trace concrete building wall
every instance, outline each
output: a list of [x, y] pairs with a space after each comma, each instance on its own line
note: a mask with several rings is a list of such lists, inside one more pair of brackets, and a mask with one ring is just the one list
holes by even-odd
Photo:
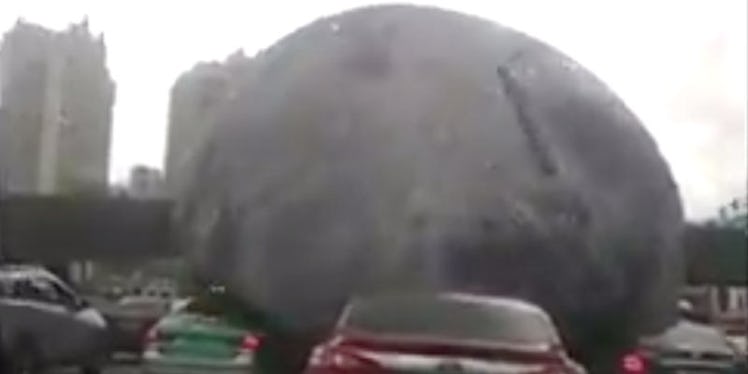
[[168, 141], [166, 159], [166, 180], [168, 193], [172, 196], [176, 195], [184, 183], [194, 155], [212, 131], [217, 116], [225, 104], [229, 102], [239, 88], [240, 84], [251, 72], [252, 60], [239, 51], [223, 62], [200, 63], [189, 71], [181, 75], [172, 87], [170, 100]]
[[144, 166], [136, 166], [131, 171], [126, 193], [127, 196], [138, 199], [158, 199], [163, 198], [166, 196], [163, 176], [160, 170]]
[[5, 160], [2, 164], [6, 187], [10, 192], [61, 193], [72, 193], [93, 191], [106, 192], [107, 185], [111, 126], [111, 111], [114, 99], [114, 86], [106, 66], [106, 49], [102, 37], [91, 34], [85, 21], [60, 32], [54, 32], [35, 25], [19, 21], [14, 28], [5, 35], [0, 50], [0, 93], [5, 120], [0, 130], [0, 158]]
[[185, 173], [189, 166], [193, 154], [210, 132], [219, 106], [224, 102], [229, 77], [218, 63], [210, 64], [201, 64], [179, 78], [173, 87], [170, 100], [169, 128], [166, 161], [166, 167], [167, 183], [170, 194], [174, 194], [184, 182]]
[[0, 151], [4, 160], [2, 173], [4, 177], [5, 188], [10, 191], [35, 191], [38, 185], [37, 174], [40, 152], [41, 131], [44, 114], [45, 90], [47, 83], [47, 63], [49, 59], [52, 34], [47, 30], [37, 26], [19, 22], [14, 29], [5, 35], [0, 50], [0, 73], [2, 84], [0, 91], [5, 120], [0, 130]]
[[106, 50], [102, 37], [92, 38], [84, 28], [77, 26], [64, 36], [62, 41], [65, 51], [65, 69], [62, 77], [61, 86], [62, 94], [62, 110], [61, 114], [63, 131], [60, 138], [59, 189], [63, 191], [85, 190], [106, 191], [107, 186], [112, 116], [111, 110], [114, 100], [114, 86], [106, 66]]

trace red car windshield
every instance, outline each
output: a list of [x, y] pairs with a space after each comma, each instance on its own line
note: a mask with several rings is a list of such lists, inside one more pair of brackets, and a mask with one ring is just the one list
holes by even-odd
[[528, 310], [511, 305], [505, 305], [439, 298], [411, 297], [406, 298], [391, 297], [383, 299], [368, 300], [355, 303], [350, 307], [340, 326], [344, 330], [362, 333], [403, 337], [430, 338], [442, 340], [474, 341], [528, 345], [545, 344], [555, 344], [558, 340], [555, 329], [549, 320], [540, 311]]

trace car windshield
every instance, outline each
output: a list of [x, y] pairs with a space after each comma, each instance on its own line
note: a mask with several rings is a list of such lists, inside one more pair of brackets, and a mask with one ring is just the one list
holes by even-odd
[[182, 313], [190, 314], [213, 317], [221, 316], [225, 312], [224, 308], [217, 298], [209, 296], [200, 296], [202, 297], [197, 297], [189, 301], [182, 309]]
[[453, 299], [420, 297], [415, 298], [397, 297], [362, 301], [352, 304], [342, 324], [342, 328], [360, 332], [389, 335], [410, 336], [449, 340], [487, 341], [505, 343], [532, 344], [554, 343], [557, 339], [554, 326], [539, 311], [527, 309], [510, 303], [498, 304]]
[[231, 298], [223, 294], [217, 293], [207, 292], [186, 300], [173, 311], [173, 314], [180, 315], [185, 315], [201, 319], [213, 321], [219, 320], [248, 329], [258, 329], [262, 328], [262, 320]]
[[[564, 354], [598, 374], [641, 368], [636, 352], [661, 352], [642, 343], [645, 337], [660, 336], [680, 318], [707, 323], [730, 335], [740, 334], [743, 347], [748, 324], [748, 0], [590, 0], [466, 1], [466, 0], [210, 1], [0, 0], [0, 371], [58, 373], [57, 360], [76, 371], [109, 374], [216, 371], [202, 366], [222, 355], [219, 371], [308, 374], [319, 372], [310, 364], [350, 366], [356, 362], [390, 370], [389, 357], [347, 357], [346, 348], [412, 353], [416, 366], [443, 366], [449, 371], [503, 371], [504, 361], [550, 361]], [[233, 368], [266, 360], [278, 360], [280, 369]], [[489, 362], [500, 369], [483, 369], [485, 362], [452, 362], [458, 356]], [[414, 294], [425, 297], [382, 300], [382, 296]], [[75, 334], [75, 328], [106, 331]], [[712, 347], [715, 337], [698, 335]], [[83, 363], [64, 356], [82, 354]]]

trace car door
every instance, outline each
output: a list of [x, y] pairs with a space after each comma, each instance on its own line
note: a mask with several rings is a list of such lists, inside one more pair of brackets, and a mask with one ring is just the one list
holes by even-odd
[[16, 311], [18, 308], [14, 299], [13, 290], [13, 279], [2, 277], [0, 277], [0, 359], [10, 354], [11, 344], [12, 339], [18, 327], [14, 317], [14, 315], [19, 314]]
[[9, 346], [15, 351], [19, 350], [23, 352], [31, 351], [41, 359], [48, 363], [55, 362], [66, 351], [65, 337], [70, 331], [66, 321], [69, 314], [67, 307], [60, 302], [59, 296], [55, 291], [50, 282], [40, 277], [20, 277], [13, 282], [10, 297], [5, 300], [3, 316], [4, 333]]
[[66, 361], [74, 355], [77, 349], [78, 343], [76, 328], [73, 315], [75, 311], [73, 301], [60, 292], [53, 279], [45, 276], [32, 276], [20, 284], [30, 316], [34, 315], [32, 327], [34, 344], [46, 361], [53, 363], [57, 362]]
[[59, 304], [65, 307], [61, 329], [64, 333], [60, 339], [55, 339], [55, 343], [63, 345], [60, 349], [60, 360], [77, 363], [82, 359], [92, 358], [96, 354], [104, 351], [106, 324], [100, 313], [86, 303], [66, 285], [58, 279], [51, 278], [47, 280], [54, 291]]

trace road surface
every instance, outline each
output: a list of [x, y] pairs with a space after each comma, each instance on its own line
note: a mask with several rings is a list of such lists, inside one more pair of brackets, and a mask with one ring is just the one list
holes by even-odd
[[[119, 363], [117, 364], [113, 364], [109, 366], [103, 370], [102, 374], [140, 374], [141, 372], [137, 364], [131, 364]], [[68, 369], [61, 369], [52, 371], [50, 374], [78, 374], [80, 371], [74, 368], [70, 368]]]

